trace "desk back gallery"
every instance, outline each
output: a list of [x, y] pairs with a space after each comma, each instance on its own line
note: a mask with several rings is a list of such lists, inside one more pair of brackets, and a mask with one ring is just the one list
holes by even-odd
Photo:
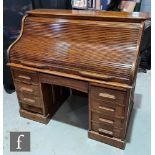
[[100, 141], [119, 148], [124, 148], [126, 140], [127, 129], [132, 108], [136, 77], [139, 60], [139, 50], [141, 38], [143, 30], [144, 20], [148, 17], [143, 13], [133, 13], [117, 12], [95, 11], [63, 10], [48, 10], [41, 9], [29, 11], [23, 18], [21, 33], [17, 40], [8, 48], [8, 64], [11, 68], [20, 108], [20, 116], [44, 123], [47, 123], [64, 101], [70, 94], [70, 88], [83, 92], [88, 93], [89, 103], [89, 122], [88, 137]]

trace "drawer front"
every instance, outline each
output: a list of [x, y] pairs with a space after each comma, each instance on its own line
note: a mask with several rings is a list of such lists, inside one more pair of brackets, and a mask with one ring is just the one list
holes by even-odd
[[108, 129], [106, 126], [102, 126], [101, 124], [97, 123], [92, 123], [91, 125], [91, 129], [96, 132], [102, 135], [109, 136], [109, 137], [113, 137], [117, 138], [122, 139], [122, 134], [123, 136], [122, 132], [123, 134], [122, 130], [115, 128]]
[[36, 72], [29, 71], [24, 69], [21, 70], [17, 69], [13, 69], [13, 74], [14, 80], [15, 80], [28, 83], [38, 83], [38, 76]]
[[22, 110], [23, 109], [24, 109], [28, 111], [37, 113], [42, 114], [43, 114], [42, 108], [38, 107], [35, 107], [31, 105], [23, 103], [21, 103]]
[[106, 102], [120, 105], [124, 105], [125, 104], [124, 99], [125, 101], [126, 92], [112, 89], [99, 87], [95, 86], [91, 86], [91, 92], [90, 90], [91, 96], [94, 100], [95, 99], [102, 100]]
[[122, 118], [116, 118], [112, 116], [109, 116], [105, 114], [95, 112], [91, 112], [91, 121], [94, 122], [98, 123], [105, 126], [109, 126], [111, 128], [118, 128], [123, 129], [124, 125], [124, 119]]
[[118, 105], [114, 103], [110, 103], [106, 101], [95, 99], [91, 99], [90, 104], [91, 102], [91, 109], [101, 112], [105, 114], [114, 116], [119, 117], [123, 117], [125, 114], [125, 106]]
[[39, 85], [35, 84], [37, 85], [33, 84], [28, 84], [21, 82], [15, 81], [16, 92], [17, 91], [19, 93], [25, 93], [37, 96], [41, 95], [40, 94], [40, 90]]
[[86, 92], [87, 94], [88, 90], [88, 82], [83, 81], [81, 80], [77, 80], [70, 78], [63, 77], [54, 75], [49, 75], [41, 74], [40, 72], [39, 76], [39, 80], [43, 83], [49, 83], [62, 86], [67, 87], [78, 90], [84, 92]]
[[19, 102], [29, 105], [37, 107], [41, 107], [41, 104], [40, 99], [41, 101], [40, 97], [39, 97], [25, 93], [17, 93], [17, 94], [19, 101]]

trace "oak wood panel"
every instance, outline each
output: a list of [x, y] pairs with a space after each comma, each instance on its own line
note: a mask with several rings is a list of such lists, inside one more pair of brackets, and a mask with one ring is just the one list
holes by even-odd
[[16, 95], [18, 95], [19, 102], [23, 103], [37, 107], [41, 107], [41, 104], [40, 97], [32, 95], [27, 93], [22, 93], [20, 92]]
[[110, 102], [98, 101], [97, 102], [93, 100], [89, 103], [91, 104], [91, 108], [94, 110], [99, 111], [108, 115], [113, 115], [118, 117], [121, 116], [125, 115], [125, 106], [121, 106], [114, 104], [108, 103]]
[[86, 92], [87, 94], [88, 90], [88, 82], [86, 82], [79, 80], [75, 80], [71, 78], [60, 77], [58, 76], [51, 75], [41, 74], [40, 72], [39, 76], [39, 80], [43, 83], [48, 83], [57, 85], [62, 86], [68, 87], [74, 89], [84, 92]]
[[23, 103], [19, 103], [21, 104], [21, 108], [30, 112], [34, 113], [43, 114], [43, 109], [42, 108], [31, 105]]
[[38, 77], [37, 72], [27, 70], [21, 69], [15, 69], [15, 67], [12, 71], [12, 72], [14, 79], [15, 80], [23, 82], [32, 84], [33, 83], [38, 83]]
[[90, 91], [92, 99], [96, 99], [106, 101], [110, 103], [123, 104], [124, 104], [124, 100], [126, 96], [126, 92], [124, 91], [120, 91], [113, 89], [105, 88], [101, 87], [91, 86]]
[[122, 134], [123, 136], [122, 131], [122, 129], [111, 127], [113, 126], [107, 125], [103, 125], [100, 123], [96, 123], [94, 122], [90, 125], [92, 125], [92, 131], [94, 131], [100, 134], [101, 135], [105, 135], [109, 137], [113, 137], [117, 138], [122, 139]]
[[[66, 73], [69, 72], [78, 75], [89, 77], [90, 75], [95, 79], [101, 79], [111, 81], [115, 81], [125, 83], [131, 83], [132, 77], [131, 78], [132, 66], [136, 63], [135, 56], [138, 54], [139, 40], [143, 25], [140, 23], [106, 22], [96, 21], [98, 22], [88, 21], [74, 20], [72, 19], [68, 20], [48, 18], [36, 17], [27, 17], [25, 20], [23, 34], [19, 42], [12, 47], [10, 55], [10, 62], [18, 63], [34, 67], [52, 70], [59, 70]], [[41, 31], [45, 29], [47, 31]]]
[[19, 82], [15, 80], [14, 84], [15, 82], [16, 91], [22, 93], [26, 93], [31, 94], [37, 96], [41, 95], [40, 94], [40, 92], [39, 85], [37, 84], [28, 84], [21, 82]]
[[124, 126], [125, 121], [125, 117], [116, 117], [113, 115], [107, 115], [104, 113], [102, 113], [97, 111], [93, 111], [92, 109], [91, 114], [91, 119], [92, 117], [91, 121], [98, 123], [105, 124], [105, 126], [107, 125], [111, 125], [112, 127], [121, 128], [121, 130]]

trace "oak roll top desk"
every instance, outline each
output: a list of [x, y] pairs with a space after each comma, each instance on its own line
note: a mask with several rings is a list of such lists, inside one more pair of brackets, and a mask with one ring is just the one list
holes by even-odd
[[133, 104], [133, 100], [136, 77], [139, 60], [139, 48], [143, 29], [144, 21], [146, 18], [146, 14], [142, 13], [109, 12], [103, 11], [90, 11], [68, 10], [49, 10], [40, 9], [30, 11], [23, 17], [21, 33], [17, 40], [8, 48], [8, 64], [11, 69], [15, 86], [18, 99], [20, 106], [20, 115], [26, 118], [45, 123], [47, 123], [59, 107], [70, 94], [69, 88], [78, 90], [82, 92], [88, 93], [89, 103], [89, 123], [88, 136], [93, 139], [106, 143], [119, 148], [124, 148], [129, 120]]

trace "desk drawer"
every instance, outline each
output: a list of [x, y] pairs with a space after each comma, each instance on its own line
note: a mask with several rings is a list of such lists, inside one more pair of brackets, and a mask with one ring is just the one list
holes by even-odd
[[22, 70], [18, 69], [13, 69], [13, 74], [14, 80], [15, 80], [28, 83], [38, 83], [38, 76], [36, 72], [30, 71], [23, 69]]
[[42, 108], [33, 106], [28, 104], [22, 103], [20, 103], [23, 110], [24, 109], [28, 111], [36, 113], [43, 114], [43, 112]]
[[40, 89], [38, 84], [28, 84], [21, 82], [15, 81], [16, 92], [17, 91], [19, 93], [25, 93], [37, 96], [41, 95], [40, 94]]
[[39, 76], [39, 80], [43, 83], [48, 83], [57, 85], [67, 87], [87, 93], [88, 91], [88, 82], [83, 81], [81, 80], [77, 80], [70, 78], [63, 77], [54, 75], [50, 75], [42, 74], [40, 72]]
[[119, 105], [125, 104], [124, 100], [126, 95], [126, 92], [125, 91], [121, 91], [108, 88], [104, 88], [95, 86], [91, 86], [91, 90], [90, 93], [92, 94], [90, 94], [93, 99], [97, 99], [110, 103], [121, 104]]
[[29, 105], [37, 107], [41, 107], [41, 103], [40, 105], [41, 102], [40, 99], [41, 101], [40, 97], [25, 93], [17, 93], [18, 99], [19, 97], [19, 102]]
[[90, 104], [91, 102], [91, 109], [101, 112], [108, 115], [122, 117], [120, 116], [125, 116], [125, 106], [123, 105], [119, 105], [115, 103], [111, 103], [107, 101], [105, 101], [98, 99], [91, 99]]
[[111, 115], [109, 116], [104, 113], [101, 113], [93, 111], [91, 113], [91, 121], [94, 122], [107, 126], [108, 126], [112, 128], [114, 127], [122, 129], [124, 126], [124, 122], [125, 118], [123, 117], [119, 117], [121, 118], [112, 116]]
[[102, 135], [108, 136], [109, 137], [113, 137], [121, 139], [122, 138], [123, 132], [121, 129], [113, 128], [109, 128], [106, 126], [104, 126], [98, 123], [92, 123], [91, 126], [92, 131], [94, 131]]

